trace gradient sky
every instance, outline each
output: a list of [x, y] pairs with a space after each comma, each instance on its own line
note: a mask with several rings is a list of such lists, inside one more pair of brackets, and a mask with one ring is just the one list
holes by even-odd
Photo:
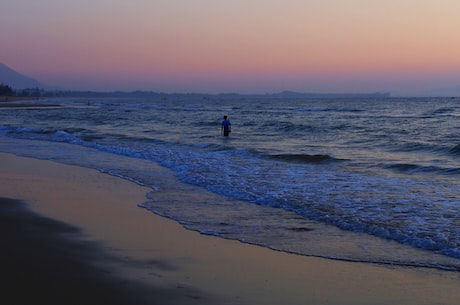
[[0, 7], [0, 61], [21, 73], [31, 76], [46, 84], [72, 89], [105, 90], [148, 90], [168, 92], [226, 92], [261, 93], [288, 90], [307, 92], [360, 92], [389, 91], [402, 94], [424, 92], [434, 88], [460, 87], [460, 1], [454, 0], [188, 0], [2, 0]]

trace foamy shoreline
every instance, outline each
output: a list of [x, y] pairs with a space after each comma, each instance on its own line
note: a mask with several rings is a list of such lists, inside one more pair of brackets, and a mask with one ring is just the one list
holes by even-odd
[[[183, 229], [179, 224], [151, 213], [136, 206], [146, 200], [145, 195], [149, 189], [124, 180], [84, 168], [0, 153], [0, 196], [26, 201], [32, 210], [40, 214], [81, 228], [87, 239], [101, 242], [107, 252], [125, 262], [111, 266], [110, 272], [128, 281], [144, 283], [151, 286], [171, 289], [180, 296], [175, 304], [199, 304], [212, 303], [219, 299], [218, 304], [416, 304], [455, 304], [460, 298], [460, 276], [456, 273], [421, 269], [380, 266], [357, 263], [351, 263], [293, 255], [246, 244], [203, 235]], [[137, 263], [128, 265], [127, 261]], [[191, 297], [190, 291], [196, 292]]]

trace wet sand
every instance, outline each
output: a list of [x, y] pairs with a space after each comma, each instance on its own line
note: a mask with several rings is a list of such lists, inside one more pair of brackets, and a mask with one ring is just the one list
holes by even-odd
[[7, 272], [2, 273], [2, 286], [7, 288], [8, 304], [64, 304], [318, 304], [456, 304], [460, 298], [460, 274], [434, 270], [396, 267], [344, 262], [289, 254], [200, 234], [183, 229], [179, 224], [137, 207], [146, 197], [147, 188], [88, 169], [0, 153], [0, 197], [9, 199], [0, 200], [0, 221], [2, 225], [2, 239], [6, 250], [0, 251]]
[[[2, 233], [2, 251], [0, 255], [2, 263], [1, 274], [2, 299], [5, 304], [83, 304], [91, 305], [112, 304], [199, 304], [199, 293], [189, 290], [189, 296], [177, 292], [175, 287], [166, 287], [147, 285], [139, 281], [128, 281], [118, 276], [114, 276], [110, 266], [122, 263], [120, 259], [107, 253], [99, 243], [81, 239], [81, 231], [76, 227], [38, 215], [30, 211], [23, 202], [6, 198], [0, 198], [0, 229]], [[195, 294], [196, 300], [190, 299]]]

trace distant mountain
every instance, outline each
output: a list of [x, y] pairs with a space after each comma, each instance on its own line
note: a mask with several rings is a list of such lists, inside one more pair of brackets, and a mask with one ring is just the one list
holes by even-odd
[[37, 88], [44, 88], [45, 86], [36, 80], [20, 73], [10, 68], [4, 64], [0, 63], [0, 82], [13, 88], [14, 89]]

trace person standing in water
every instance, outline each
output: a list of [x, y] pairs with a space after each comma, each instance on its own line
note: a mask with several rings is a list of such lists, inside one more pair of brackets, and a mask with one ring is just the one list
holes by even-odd
[[221, 132], [222, 132], [224, 136], [229, 136], [229, 134], [231, 131], [231, 123], [229, 119], [228, 119], [226, 115], [225, 115], [221, 125]]

